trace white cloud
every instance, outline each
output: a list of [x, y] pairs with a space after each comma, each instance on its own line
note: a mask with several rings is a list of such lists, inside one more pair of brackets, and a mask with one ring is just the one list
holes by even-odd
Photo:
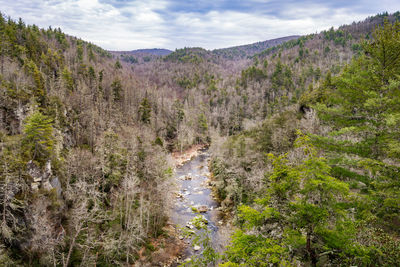
[[128, 50], [146, 47], [162, 47], [166, 46], [168, 41], [165, 37], [167, 30], [164, 24], [164, 19], [154, 10], [161, 10], [166, 7], [166, 2], [160, 1], [151, 1], [133, 2], [121, 8], [117, 8], [108, 3], [101, 3], [96, 0], [68, 0], [64, 1], [19, 1], [16, 3], [9, 1], [0, 1], [3, 12], [15, 19], [22, 17], [25, 22], [47, 28], [48, 26], [57, 27], [61, 27], [64, 32], [95, 43], [106, 49], [114, 50]]
[[[184, 5], [180, 2], [172, 0], [136, 0], [128, 1], [106, 0], [20, 0], [16, 1], [0, 0], [0, 10], [15, 19], [22, 17], [27, 24], [35, 24], [41, 27], [61, 27], [64, 32], [95, 43], [108, 50], [130, 50], [140, 48], [168, 48], [172, 49], [187, 46], [199, 46], [210, 49], [244, 44], [296, 34], [307, 34], [356, 21], [385, 10], [392, 12], [400, 8], [400, 2], [393, 0], [383, 0], [377, 3], [370, 0], [344, 4], [340, 1], [331, 3], [318, 0], [297, 1], [253, 0], [241, 3], [233, 1], [231, 6], [222, 7], [223, 1], [220, 6], [218, 0], [214, 0], [215, 7], [205, 10], [196, 9], [197, 4], [188, 2]], [[172, 7], [185, 7], [177, 10]], [[204, 9], [204, 5], [199, 5]]]
[[[290, 35], [299, 35], [312, 33], [330, 28], [332, 26], [339, 26], [345, 23], [350, 23], [356, 20], [360, 20], [366, 17], [366, 14], [353, 14], [346, 10], [330, 11], [323, 7], [319, 8], [311, 11], [304, 9], [297, 9], [287, 13], [284, 19], [269, 15], [242, 13], [244, 12], [227, 11], [223, 12], [213, 11], [205, 14], [187, 13], [179, 14], [175, 20], [173, 25], [184, 25], [185, 30], [180, 32], [175, 38], [180, 41], [180, 46], [199, 46], [209, 48], [221, 48], [236, 45], [246, 44]], [[302, 16], [293, 16], [299, 12], [303, 12]], [[330, 12], [329, 16], [325, 15]]]

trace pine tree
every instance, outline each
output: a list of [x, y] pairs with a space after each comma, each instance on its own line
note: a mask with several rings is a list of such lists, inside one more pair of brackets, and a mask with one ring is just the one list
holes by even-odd
[[22, 142], [24, 150], [28, 157], [41, 163], [43, 163], [50, 157], [53, 150], [54, 144], [52, 120], [46, 116], [39, 111], [37, 111], [27, 118], [24, 127], [24, 136]]
[[139, 108], [140, 119], [143, 123], [148, 124], [150, 123], [151, 115], [151, 107], [149, 101], [147, 97], [145, 97], [142, 101]]
[[[302, 148], [305, 158], [301, 164], [297, 165], [290, 164], [285, 155], [277, 157], [269, 153], [269, 157], [273, 166], [273, 172], [265, 174], [268, 184], [265, 196], [256, 200], [256, 208], [244, 205], [239, 207], [239, 217], [242, 224], [242, 229], [236, 232], [226, 255], [230, 263], [239, 263], [249, 266], [269, 266], [273, 265], [282, 266], [288, 265], [291, 261], [289, 251], [294, 249], [299, 253], [299, 257], [303, 256], [302, 251], [306, 251], [308, 260], [315, 266], [318, 261], [318, 255], [331, 250], [345, 251], [355, 233], [342, 232], [340, 227], [343, 222], [348, 222], [343, 204], [344, 197], [348, 194], [349, 189], [347, 184], [338, 180], [330, 175], [331, 170], [325, 159], [317, 155], [317, 151], [310, 142], [309, 137], [298, 132], [299, 136], [296, 141], [296, 145]], [[267, 224], [278, 223], [280, 231], [283, 231], [283, 238], [277, 238], [264, 230]], [[236, 266], [227, 264], [226, 266]]]
[[399, 231], [393, 229], [392, 225], [400, 219], [400, 197], [398, 193], [400, 189], [400, 184], [398, 179], [400, 155], [400, 75], [400, 22], [391, 24], [386, 21], [383, 27], [378, 27], [374, 33], [373, 38], [363, 44], [365, 54], [353, 60], [351, 64], [345, 68], [342, 74], [324, 83], [317, 94], [322, 101], [314, 105], [323, 121], [334, 129], [329, 136], [313, 136], [314, 143], [329, 152], [329, 160], [334, 164], [335, 176], [345, 179], [351, 179], [355, 182], [362, 182], [368, 190], [368, 194], [362, 194], [363, 202], [367, 201], [371, 204], [359, 203], [359, 218], [373, 224], [379, 228], [383, 227], [390, 231]]

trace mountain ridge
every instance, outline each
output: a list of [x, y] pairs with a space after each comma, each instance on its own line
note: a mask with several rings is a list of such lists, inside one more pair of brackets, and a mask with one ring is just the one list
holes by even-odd
[[[290, 35], [292, 36], [287, 36], [265, 40], [263, 41], [241, 45], [215, 49], [207, 49], [200, 47], [191, 47], [179, 48], [175, 49], [175, 51], [163, 48], [138, 49], [127, 51], [108, 51], [112, 54], [118, 57], [122, 57], [124, 61], [135, 63], [140, 60], [137, 58], [154, 57], [162, 57], [167, 56], [179, 50], [184, 49], [200, 49], [207, 53], [211, 53], [212, 55], [216, 55], [221, 56], [225, 58], [243, 58], [248, 57], [261, 52], [267, 49], [281, 44], [285, 42], [300, 38], [302, 35]], [[143, 61], [150, 61], [148, 59]]]

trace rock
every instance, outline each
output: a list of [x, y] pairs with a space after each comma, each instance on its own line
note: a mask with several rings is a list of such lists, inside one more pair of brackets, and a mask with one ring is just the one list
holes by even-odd
[[218, 220], [218, 225], [223, 225], [223, 221], [221, 219], [219, 222]]
[[27, 163], [27, 168], [28, 174], [32, 177], [33, 181], [31, 185], [32, 190], [36, 191], [40, 187], [46, 190], [51, 190], [55, 187], [59, 187], [57, 189], [57, 193], [60, 197], [61, 193], [61, 186], [59, 182], [57, 177], [52, 180], [52, 183], [54, 180], [54, 187], [50, 182], [50, 178], [52, 177], [52, 173], [51, 162], [49, 161], [48, 160], [45, 166], [45, 170], [42, 172], [40, 168], [32, 161], [32, 160]]
[[62, 187], [60, 182], [58, 178], [59, 177], [54, 177], [50, 182], [50, 183], [53, 188], [56, 188], [57, 194], [60, 199], [61, 197], [62, 191]]
[[28, 173], [33, 179], [34, 183], [36, 183], [41, 182], [43, 178], [42, 175], [41, 171], [37, 165], [31, 160], [27, 163], [27, 169]]
[[53, 189], [53, 188], [50, 183], [49, 181], [44, 181], [42, 184], [42, 188], [49, 191], [49, 190]]
[[195, 245], [193, 249], [195, 250], [193, 251], [197, 251], [201, 249], [201, 247], [197, 245]]
[[205, 205], [200, 205], [202, 206], [198, 206], [197, 208], [200, 213], [206, 213], [208, 211], [208, 207]]
[[45, 170], [44, 175], [47, 180], [52, 174], [51, 162], [49, 161], [47, 161], [45, 168]]
[[36, 191], [34, 192], [38, 191], [40, 183], [34, 182], [32, 184], [31, 182], [31, 187], [32, 191]]

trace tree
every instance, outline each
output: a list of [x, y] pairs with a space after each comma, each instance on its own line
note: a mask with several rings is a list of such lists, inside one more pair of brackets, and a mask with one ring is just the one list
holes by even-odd
[[147, 97], [145, 97], [142, 101], [139, 108], [140, 119], [142, 123], [148, 124], [150, 123], [151, 113], [151, 107], [149, 101]]
[[[346, 219], [346, 213], [342, 203], [349, 190], [347, 184], [338, 180], [330, 175], [330, 168], [325, 159], [317, 156], [317, 152], [310, 142], [308, 137], [299, 132], [295, 145], [302, 148], [305, 158], [299, 165], [290, 164], [285, 155], [277, 157], [271, 154], [269, 156], [273, 166], [273, 171], [266, 174], [267, 183], [266, 196], [256, 200], [256, 208], [245, 205], [239, 206], [239, 218], [243, 228], [233, 235], [232, 244], [228, 249], [226, 255], [228, 262], [253, 266], [287, 265], [291, 263], [290, 250], [298, 253], [297, 257], [303, 257], [302, 250], [307, 251], [306, 257], [315, 267], [319, 259], [318, 255], [335, 250], [346, 250], [352, 236], [347, 232], [342, 233], [340, 227]], [[269, 225], [275, 225], [274, 231], [281, 231], [280, 235], [264, 229], [270, 229]], [[339, 240], [344, 242], [330, 242]]]
[[119, 79], [115, 79], [112, 83], [111, 86], [113, 94], [114, 100], [115, 101], [120, 101], [122, 97], [122, 90], [123, 92], [121, 81]]
[[53, 150], [54, 144], [53, 130], [52, 123], [52, 119], [51, 119], [44, 115], [40, 111], [36, 111], [30, 116], [26, 120], [24, 127], [24, 136], [22, 142], [25, 151], [30, 158], [39, 162], [43, 163], [50, 157]]
[[116, 69], [122, 69], [122, 66], [118, 58], [117, 60], [114, 67]]
[[322, 248], [315, 248], [313, 244], [314, 240], [325, 240], [324, 234], [328, 232], [335, 232], [335, 234], [340, 234], [329, 226], [331, 224], [335, 225], [336, 221], [345, 213], [343, 207], [337, 204], [350, 192], [347, 184], [338, 180], [330, 175], [330, 168], [325, 159], [317, 156], [317, 152], [314, 147], [310, 144], [310, 139], [299, 132], [299, 137], [296, 141], [296, 145], [303, 148], [304, 152], [307, 157], [299, 167], [299, 185], [296, 198], [289, 204], [292, 209], [289, 220], [293, 222], [296, 227], [295, 229], [300, 234], [302, 229], [306, 234], [306, 250], [313, 266], [316, 266], [318, 259], [318, 254], [316, 250], [321, 250]]
[[329, 136], [314, 136], [314, 143], [330, 152], [330, 161], [335, 162], [335, 170], [338, 176], [349, 179], [361, 179], [371, 191], [368, 197], [373, 204], [362, 208], [364, 212], [362, 217], [366, 218], [365, 214], [376, 214], [375, 222], [378, 227], [386, 226], [388, 230], [392, 229], [391, 225], [400, 219], [399, 207], [400, 199], [398, 192], [400, 185], [398, 180], [400, 153], [400, 92], [399, 88], [400, 84], [400, 22], [391, 24], [386, 21], [383, 27], [378, 27], [373, 34], [373, 39], [363, 43], [365, 54], [353, 60], [351, 64], [345, 68], [342, 74], [325, 83], [319, 89], [322, 102], [313, 105], [318, 112], [321, 119], [334, 129]]

